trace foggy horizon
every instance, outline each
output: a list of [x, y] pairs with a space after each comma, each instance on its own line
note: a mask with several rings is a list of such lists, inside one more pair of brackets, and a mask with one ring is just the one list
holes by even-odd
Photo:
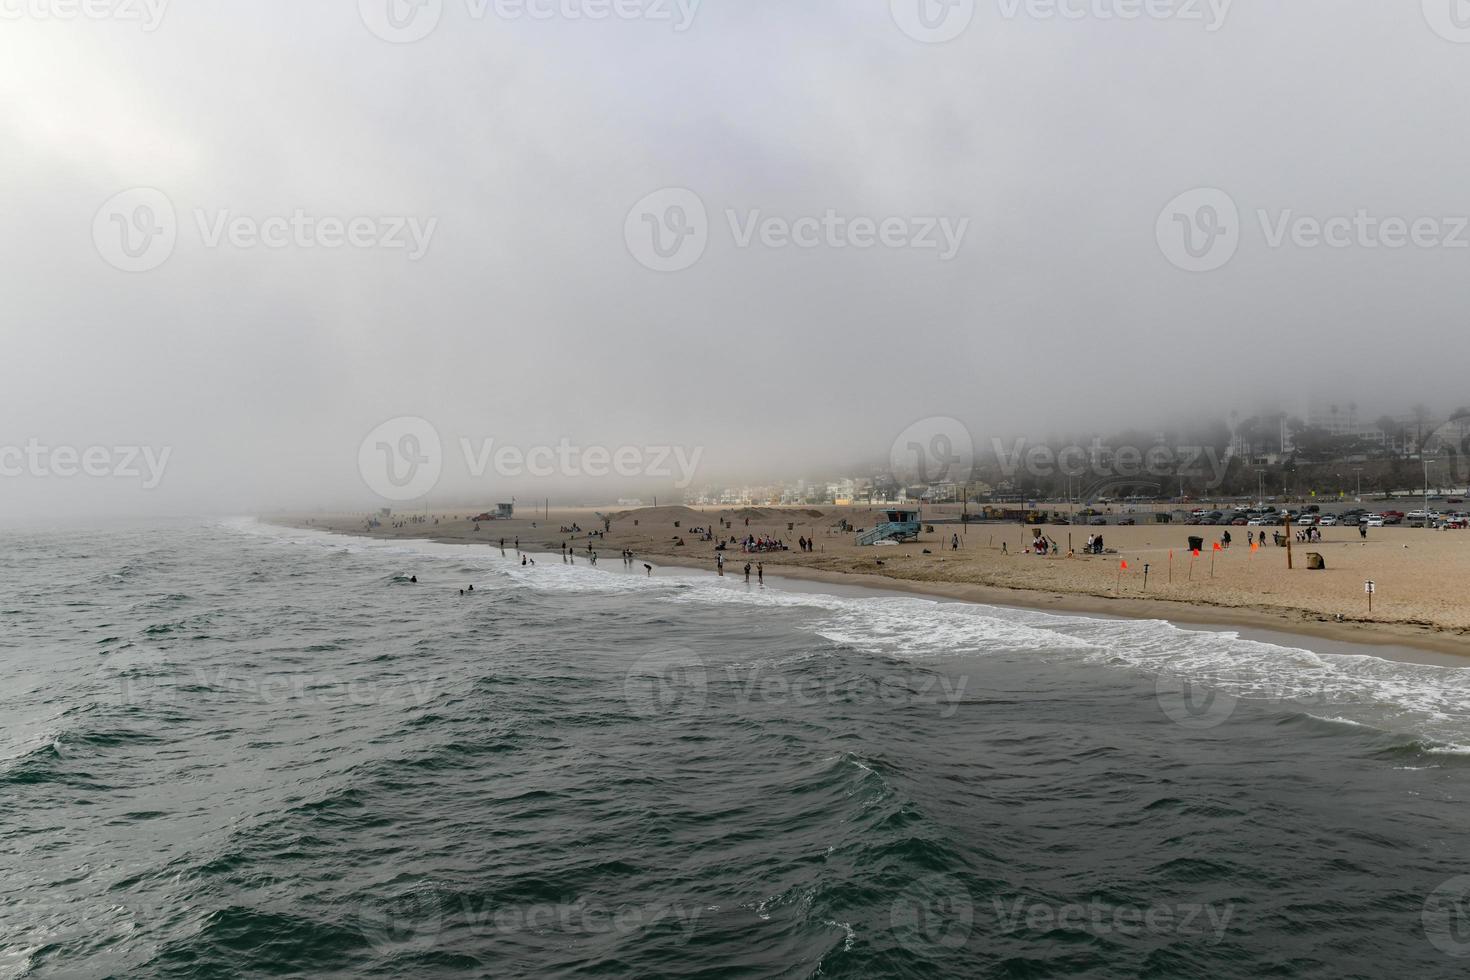
[[1311, 2], [1271, 11], [1245, 4], [1163, 4], [1158, 15], [1100, 17], [1109, 5], [955, 4], [934, 29], [899, 1], [860, 7], [643, 3], [596, 22], [558, 8], [435, 1], [388, 21], [372, 2], [305, 8], [276, 1], [208, 15], [183, 5], [116, 2], [92, 18], [34, 1], [10, 9], [0, 37], [0, 72], [14, 97], [0, 111], [9, 178], [0, 199], [12, 230], [4, 245], [6, 446], [135, 447], [170, 453], [161, 480], [7, 475], [7, 519], [388, 506], [359, 473], [359, 449], [368, 435], [396, 418], [428, 419], [444, 440], [444, 474], [434, 496], [593, 498], [651, 493], [661, 479], [588, 486], [576, 474], [485, 486], [465, 473], [459, 440], [503, 446], [676, 446], [702, 453], [697, 483], [803, 477], [883, 459], [897, 435], [925, 419], [960, 419], [978, 442], [1153, 428], [1267, 406], [1359, 402], [1367, 419], [1425, 402], [1441, 414], [1470, 401], [1462, 351], [1470, 190], [1460, 178], [1470, 139], [1457, 125], [1470, 46], [1433, 2], [1391, 10]]

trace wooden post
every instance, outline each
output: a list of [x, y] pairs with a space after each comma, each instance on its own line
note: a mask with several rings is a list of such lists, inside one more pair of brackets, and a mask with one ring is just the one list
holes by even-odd
[[1293, 570], [1292, 534], [1292, 526], [1290, 518], [1288, 514], [1284, 525], [1287, 551], [1287, 564], [1288, 570]]

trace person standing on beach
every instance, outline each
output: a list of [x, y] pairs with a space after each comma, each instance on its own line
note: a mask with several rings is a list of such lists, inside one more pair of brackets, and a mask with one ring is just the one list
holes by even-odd
[[751, 563], [747, 562], [744, 567], [744, 576], [746, 583], [749, 583], [752, 569]]
[[722, 553], [717, 555], [717, 572], [719, 576], [723, 577], [724, 573], [724, 556]]
[[757, 563], [757, 575], [758, 583], [763, 585], [763, 563]]
[[1360, 522], [1359, 525], [1360, 539], [1366, 540], [1368, 533], [1368, 526], [1366, 522]]

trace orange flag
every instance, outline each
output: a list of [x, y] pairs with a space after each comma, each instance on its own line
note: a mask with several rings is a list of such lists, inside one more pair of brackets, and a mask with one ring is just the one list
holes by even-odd
[[1214, 542], [1214, 551], [1218, 552], [1223, 550], [1221, 542]]
[[1193, 549], [1192, 552], [1193, 557], [1198, 558], [1200, 555], [1200, 549]]
[[1253, 553], [1257, 551], [1260, 546], [1258, 542], [1253, 542], [1250, 547], [1250, 549]]
[[1120, 565], [1120, 570], [1128, 570], [1128, 563], [1124, 559]]

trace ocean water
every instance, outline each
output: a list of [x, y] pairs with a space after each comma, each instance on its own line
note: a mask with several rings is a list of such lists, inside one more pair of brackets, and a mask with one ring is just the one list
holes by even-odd
[[3, 535], [0, 588], [0, 977], [1209, 977], [1460, 977], [1470, 968], [1470, 674], [1458, 669], [1327, 655], [1151, 622], [1124, 622], [782, 586], [662, 570], [655, 578], [538, 555], [535, 567], [493, 549], [376, 542], [234, 522]]

